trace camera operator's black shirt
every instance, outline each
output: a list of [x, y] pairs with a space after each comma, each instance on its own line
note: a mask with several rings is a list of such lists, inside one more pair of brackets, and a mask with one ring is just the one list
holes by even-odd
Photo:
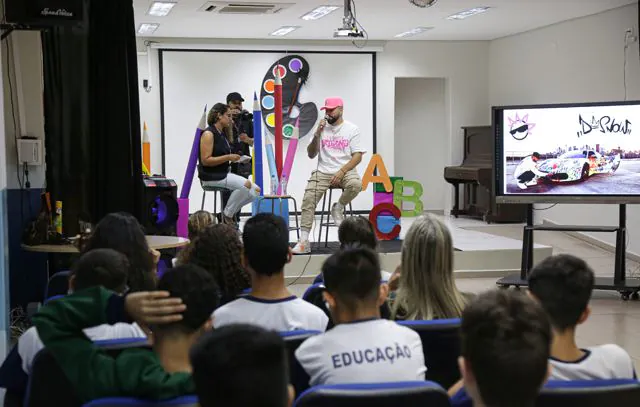
[[[242, 114], [235, 118], [234, 117], [233, 132], [233, 141], [231, 144], [232, 153], [240, 155], [240, 156], [245, 155], [250, 156], [250, 149], [249, 145], [241, 141], [239, 137], [241, 133], [246, 133], [249, 138], [253, 138], [253, 121], [246, 115]], [[238, 173], [238, 163], [232, 163], [232, 172]], [[248, 164], [250, 169], [250, 162], [244, 165]]]

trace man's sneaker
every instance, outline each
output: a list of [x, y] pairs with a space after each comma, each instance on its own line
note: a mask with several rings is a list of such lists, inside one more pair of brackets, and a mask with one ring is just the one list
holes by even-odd
[[526, 184], [522, 182], [518, 182], [517, 184], [519, 188], [523, 190], [527, 189], [527, 185]]
[[334, 203], [334, 204], [331, 211], [331, 215], [336, 226], [338, 228], [344, 219], [344, 210], [339, 207], [338, 203]]
[[310, 245], [308, 241], [299, 241], [296, 245], [292, 250], [292, 253], [295, 255], [307, 254], [311, 253]]

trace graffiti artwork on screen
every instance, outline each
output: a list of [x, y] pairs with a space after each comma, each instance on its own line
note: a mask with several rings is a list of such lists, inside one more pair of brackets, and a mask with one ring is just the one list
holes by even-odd
[[640, 195], [640, 127], [636, 133], [634, 126], [640, 126], [640, 105], [617, 105], [615, 106], [559, 107], [505, 110], [502, 122], [503, 127], [504, 169], [503, 180], [505, 194], [595, 195]]

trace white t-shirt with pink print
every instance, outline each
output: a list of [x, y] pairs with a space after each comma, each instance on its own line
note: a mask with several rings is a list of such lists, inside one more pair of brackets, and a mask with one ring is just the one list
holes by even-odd
[[327, 124], [323, 130], [321, 135], [318, 171], [322, 173], [332, 175], [336, 173], [347, 163], [351, 160], [353, 154], [357, 152], [365, 153], [366, 151], [361, 144], [360, 130], [356, 125], [345, 120], [342, 124], [335, 126]]

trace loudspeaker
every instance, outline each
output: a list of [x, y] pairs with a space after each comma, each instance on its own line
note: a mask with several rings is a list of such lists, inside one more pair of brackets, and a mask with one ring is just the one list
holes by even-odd
[[5, 0], [5, 15], [7, 23], [30, 25], [47, 27], [60, 25], [81, 23], [84, 19], [84, 0]]
[[175, 181], [161, 176], [143, 176], [144, 187], [143, 196], [144, 207], [140, 221], [147, 235], [153, 235], [176, 236], [177, 232], [177, 223], [179, 212], [177, 197], [177, 185]]

